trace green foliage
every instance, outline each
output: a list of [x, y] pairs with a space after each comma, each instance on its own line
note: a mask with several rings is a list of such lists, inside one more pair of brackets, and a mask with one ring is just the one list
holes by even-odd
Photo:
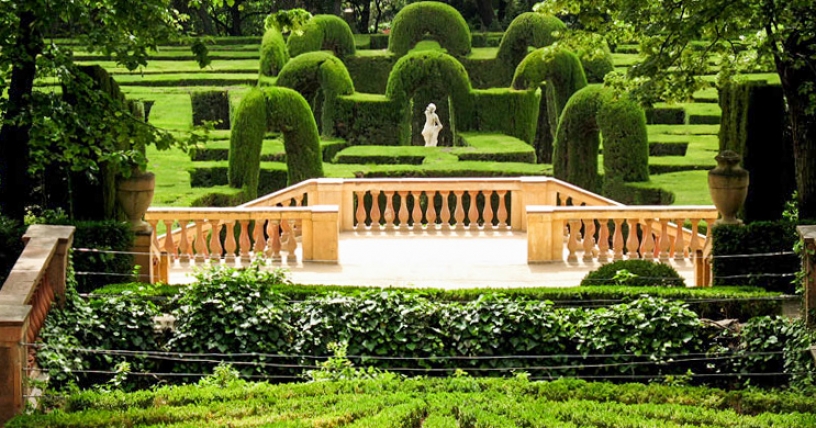
[[412, 47], [430, 33], [449, 54], [455, 56], [464, 56], [471, 52], [471, 36], [470, 31], [465, 21], [459, 12], [451, 6], [441, 2], [422, 1], [405, 6], [397, 13], [392, 22], [388, 51], [399, 57], [405, 55]]
[[286, 33], [290, 32], [295, 33], [303, 32], [303, 28], [312, 18], [312, 14], [304, 9], [298, 8], [293, 8], [295, 9], [280, 10], [267, 16], [264, 21], [264, 26], [266, 30], [274, 29], [281, 33]]
[[206, 122], [213, 122], [215, 129], [230, 129], [230, 104], [228, 92], [225, 90], [209, 90], [207, 91], [194, 91], [190, 93], [193, 116], [193, 126], [203, 125]]
[[511, 70], [515, 69], [523, 59], [528, 55], [528, 47], [539, 48], [551, 45], [556, 41], [560, 33], [566, 30], [566, 25], [559, 19], [553, 16], [530, 12], [526, 12], [515, 18], [505, 32], [498, 49], [497, 59], [503, 62]]
[[243, 188], [250, 199], [255, 198], [257, 194], [261, 147], [264, 134], [267, 130], [267, 102], [264, 92], [260, 89], [255, 88], [246, 94], [236, 108], [230, 136], [229, 167], [229, 183], [232, 187]]
[[292, 32], [287, 41], [288, 54], [294, 58], [304, 53], [325, 50], [330, 50], [339, 58], [354, 54], [356, 50], [353, 34], [347, 22], [335, 15], [316, 15], [304, 25], [301, 32]]
[[[804, 327], [801, 322], [797, 322], [786, 317], [777, 316], [773, 317], [766, 316], [753, 318], [740, 325], [737, 334], [738, 343], [736, 351], [740, 357], [732, 361], [731, 371], [746, 374], [742, 377], [735, 380], [745, 385], [766, 386], [773, 386], [789, 383], [790, 375], [785, 374], [786, 358], [784, 351], [788, 344]], [[753, 373], [778, 373], [774, 376], [752, 376]], [[798, 351], [803, 352], [803, 348]]]
[[244, 382], [240, 380], [240, 372], [234, 368], [231, 364], [222, 362], [215, 367], [212, 374], [204, 377], [199, 380], [198, 385], [203, 387], [214, 386], [225, 388], [238, 384], [244, 384]]
[[[768, 290], [793, 294], [795, 287], [791, 282], [794, 273], [800, 269], [800, 259], [796, 254], [784, 255], [775, 253], [790, 252], [799, 238], [795, 230], [795, 223], [787, 221], [777, 221], [775, 222], [757, 222], [742, 226], [720, 225], [713, 228], [712, 265], [713, 281], [715, 285], [734, 284], [743, 284], [761, 287]], [[727, 257], [731, 255], [746, 255], [755, 254], [772, 254], [753, 257]]]
[[277, 76], [279, 72], [289, 60], [289, 53], [284, 39], [279, 30], [275, 29], [268, 29], [264, 34], [261, 44], [260, 51], [260, 74], [263, 76]]
[[312, 382], [342, 381], [347, 380], [380, 379], [391, 378], [395, 377], [392, 373], [384, 372], [372, 367], [365, 368], [361, 369], [355, 368], [353, 363], [347, 357], [347, 343], [329, 343], [328, 350], [334, 354], [319, 365], [319, 369], [306, 371], [305, 376]]
[[611, 52], [607, 42], [602, 35], [595, 33], [576, 31], [573, 30], [565, 34], [557, 41], [557, 45], [573, 52], [579, 57], [588, 82], [593, 83], [603, 83], [605, 75], [614, 70], [613, 60]]
[[388, 55], [370, 56], [364, 56], [357, 55], [344, 58], [343, 61], [355, 84], [356, 91], [368, 94], [384, 94], [390, 72], [396, 60], [393, 56]]
[[581, 282], [581, 286], [595, 285], [653, 286], [685, 287], [684, 280], [672, 266], [665, 264], [644, 260], [634, 259], [630, 260], [620, 260], [605, 264], [599, 268], [588, 273]]
[[473, 90], [471, 94], [476, 113], [474, 129], [483, 132], [495, 132], [515, 137], [531, 145], [534, 145], [537, 121], [539, 117], [538, 110], [541, 95], [537, 93], [535, 89], [525, 90], [516, 90], [509, 88], [498, 88], [491, 90]]
[[23, 249], [23, 243], [22, 239], [25, 229], [21, 224], [16, 221], [0, 215], [0, 248], [5, 249], [0, 252], [0, 285], [4, 282]]

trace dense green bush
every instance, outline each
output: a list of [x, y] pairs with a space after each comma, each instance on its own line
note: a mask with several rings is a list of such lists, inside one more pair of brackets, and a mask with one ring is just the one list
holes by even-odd
[[[792, 221], [777, 221], [775, 222], [756, 222], [742, 226], [720, 225], [713, 228], [712, 265], [713, 284], [717, 285], [734, 284], [741, 284], [761, 287], [771, 291], [785, 292], [792, 295], [795, 290], [794, 275], [801, 267], [800, 258], [794, 254], [778, 254], [791, 251], [799, 238]], [[759, 254], [753, 257], [747, 256], [751, 254]]]
[[233, 187], [245, 189], [244, 193], [253, 198], [257, 196], [258, 177], [260, 166], [260, 154], [263, 137], [268, 128], [267, 119], [267, 102], [263, 90], [255, 88], [247, 93], [236, 108], [235, 113], [233, 127], [230, 137], [228, 183]]
[[556, 33], [566, 31], [566, 25], [559, 19], [553, 16], [531, 12], [527, 12], [516, 17], [506, 30], [499, 46], [496, 59], [500, 61], [512, 72], [527, 55], [529, 47], [539, 48], [551, 45], [558, 39]]
[[647, 122], [647, 124], [657, 124], [678, 125], [686, 124], [686, 113], [685, 108], [678, 106], [676, 107], [653, 107], [645, 110]]
[[321, 128], [324, 135], [332, 135], [335, 121], [335, 105], [337, 96], [354, 94], [354, 84], [341, 60], [326, 52], [309, 52], [295, 57], [283, 67], [276, 82], [277, 86], [290, 88], [300, 93], [309, 103], [316, 117], [316, 122], [322, 124]]
[[261, 43], [260, 52], [260, 74], [263, 76], [277, 76], [279, 72], [289, 60], [289, 54], [284, 39], [279, 30], [271, 28], [265, 32]]
[[406, 115], [406, 107], [403, 103], [389, 99], [382, 95], [376, 95], [358, 93], [351, 95], [338, 97], [336, 102], [334, 134], [344, 139], [351, 145], [371, 145], [396, 146], [410, 140], [410, 124]]
[[537, 93], [535, 89], [525, 90], [516, 90], [509, 88], [497, 88], [488, 90], [473, 90], [471, 94], [476, 114], [474, 128], [481, 132], [493, 132], [513, 136], [531, 145], [535, 143], [537, 121], [540, 115], [538, 111], [541, 95]]
[[559, 45], [567, 49], [572, 51], [579, 57], [585, 73], [588, 83], [603, 83], [605, 75], [614, 70], [613, 60], [611, 52], [605, 39], [601, 34], [581, 32], [576, 35], [559, 39]]
[[564, 49], [544, 47], [536, 50], [527, 55], [517, 67], [513, 78], [512, 87], [518, 89], [531, 89], [542, 87], [543, 91], [539, 108], [534, 144], [536, 151], [538, 163], [552, 163], [554, 134], [557, 127], [557, 122], [568, 100], [574, 93], [587, 85], [587, 80], [578, 58], [573, 52]]
[[4, 248], [0, 253], [0, 287], [7, 277], [13, 266], [16, 262], [23, 249], [23, 244], [22, 237], [25, 232], [25, 228], [16, 221], [0, 215], [0, 248]]
[[205, 91], [194, 91], [190, 93], [193, 117], [193, 124], [197, 126], [204, 124], [205, 121], [214, 123], [214, 129], [230, 129], [230, 104], [228, 92], [225, 90], [209, 90]]
[[[107, 284], [121, 282], [134, 273], [133, 255], [128, 253], [132, 250], [134, 235], [130, 224], [125, 222], [110, 221], [71, 222], [76, 228], [74, 239], [73, 248], [83, 248], [100, 251], [98, 252], [84, 252], [74, 251], [73, 256], [73, 265], [77, 275], [77, 291], [81, 293], [87, 293]], [[142, 266], [139, 275], [144, 275], [148, 266]]]
[[686, 285], [683, 279], [671, 265], [644, 260], [633, 259], [631, 260], [620, 260], [605, 264], [599, 268], [588, 273], [581, 281], [581, 285], [615, 285], [638, 286], [667, 286], [671, 287], [678, 286], [682, 287]]
[[325, 50], [332, 51], [337, 57], [342, 58], [346, 56], [353, 55], [356, 51], [353, 34], [347, 22], [335, 15], [315, 15], [303, 28], [301, 33], [294, 32], [289, 35], [287, 42], [288, 53], [294, 58], [304, 53]]
[[388, 51], [399, 57], [407, 54], [410, 49], [430, 33], [451, 56], [465, 56], [471, 52], [471, 34], [466, 22], [458, 11], [451, 6], [441, 2], [421, 1], [406, 6], [397, 13], [392, 22], [391, 31], [389, 39]]
[[742, 166], [750, 172], [751, 182], [741, 218], [748, 223], [755, 221], [772, 221], [781, 218], [782, 213], [795, 188], [793, 145], [786, 129], [785, 106], [782, 90], [779, 85], [770, 85], [760, 82], [744, 82], [726, 85], [720, 89], [719, 100], [722, 111], [722, 123], [719, 133], [719, 151], [728, 150], [736, 151], [743, 157]]
[[372, 56], [362, 56], [356, 55], [344, 58], [343, 61], [354, 83], [356, 91], [368, 94], [384, 94], [390, 72], [397, 58], [390, 55]]

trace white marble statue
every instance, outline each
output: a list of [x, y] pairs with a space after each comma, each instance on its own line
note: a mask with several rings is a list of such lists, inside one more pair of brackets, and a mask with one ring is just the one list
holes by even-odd
[[433, 147], [437, 146], [437, 139], [440, 131], [443, 127], [436, 113], [435, 114], [436, 108], [435, 104], [430, 103], [425, 110], [426, 121], [423, 129], [421, 133], [425, 141], [425, 147]]

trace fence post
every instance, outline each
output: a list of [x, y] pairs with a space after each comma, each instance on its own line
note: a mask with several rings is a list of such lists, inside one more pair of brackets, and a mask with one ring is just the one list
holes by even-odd
[[803, 280], [804, 294], [804, 315], [807, 327], [816, 327], [816, 225], [810, 225], [808, 226], [798, 226], [797, 230], [803, 240], [804, 245], [803, 247], [802, 262], [805, 275]]

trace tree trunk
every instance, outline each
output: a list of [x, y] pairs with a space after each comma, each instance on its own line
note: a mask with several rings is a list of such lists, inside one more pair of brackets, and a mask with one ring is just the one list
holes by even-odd
[[490, 28], [495, 18], [495, 14], [493, 9], [491, 0], [476, 0], [476, 4], [480, 19], [485, 30]]
[[369, 34], [369, 24], [371, 12], [370, 1], [364, 4], [357, 23], [358, 32], [362, 34]]
[[36, 58], [42, 51], [42, 38], [35, 26], [35, 15], [30, 12], [21, 12], [16, 45], [23, 49], [13, 63], [8, 94], [8, 107], [4, 123], [0, 129], [0, 208], [4, 215], [22, 222], [25, 212], [25, 207], [30, 195], [31, 186], [28, 174], [30, 151], [29, 145], [31, 124], [30, 119], [25, 117], [31, 108], [33, 87], [36, 71]]
[[231, 21], [230, 36], [242, 36], [242, 19], [240, 7], [240, 3], [243, 2], [236, 1], [233, 6], [229, 8], [230, 18]]
[[[795, 68], [787, 61], [777, 60], [777, 68], [781, 79], [781, 83], [788, 106], [788, 112], [793, 140], [794, 156], [800, 219], [816, 220], [816, 113], [812, 112], [809, 96], [812, 91], [803, 91], [804, 86], [816, 82], [816, 71], [805, 66]], [[814, 47], [799, 45], [791, 53], [803, 58], [812, 58], [816, 51]]]
[[201, 30], [202, 34], [207, 35], [213, 36], [217, 35], [214, 23], [212, 18], [209, 13], [209, 1], [202, 1], [200, 5], [196, 10], [196, 14], [201, 22], [202, 27]]

